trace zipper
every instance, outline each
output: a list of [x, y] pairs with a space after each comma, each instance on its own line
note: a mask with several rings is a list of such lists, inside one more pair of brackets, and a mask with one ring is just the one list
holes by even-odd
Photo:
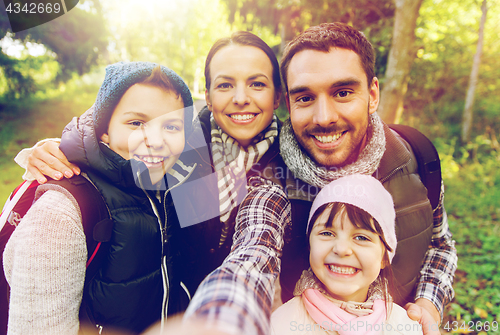
[[164, 247], [166, 243], [167, 212], [166, 203], [167, 196], [170, 191], [175, 188], [183, 184], [191, 175], [195, 169], [198, 163], [195, 163], [192, 169], [186, 177], [181, 181], [177, 184], [170, 188], [165, 192], [164, 199], [164, 206], [165, 222], [163, 226], [162, 225], [158, 210], [154, 202], [149, 195], [145, 190], [141, 179], [139, 171], [137, 171], [137, 178], [141, 187], [141, 188], [149, 200], [154, 212], [157, 217], [160, 230], [161, 234], [162, 252], [161, 267], [163, 284], [164, 292], [162, 303], [162, 309], [161, 320], [160, 333], [164, 333], [163, 332], [166, 322], [168, 312], [169, 294], [169, 289], [170, 285], [168, 275], [168, 270], [166, 262], [166, 257], [164, 254]]
[[410, 160], [404, 164], [398, 167], [392, 171], [384, 178], [379, 181], [382, 183], [382, 184], [389, 179], [397, 172], [403, 169], [404, 168], [406, 168], [408, 164], [409, 164], [411, 160]]
[[[167, 197], [171, 190], [183, 184], [191, 175], [194, 171], [198, 163], [195, 163], [192, 169], [184, 179], [166, 191], [164, 197], [164, 202], [163, 202], [165, 222], [164, 227], [162, 230], [162, 255], [164, 251], [163, 248], [167, 241], [166, 240], [167, 214], [167, 208], [166, 203]], [[164, 326], [165, 326], [168, 313], [169, 294], [164, 295], [164, 300], [162, 308], [161, 329], [161, 333], [163, 333]], [[163, 256], [162, 262], [162, 266], [165, 270], [164, 285], [166, 281], [167, 289], [167, 293], [169, 289], [169, 284], [168, 271], [166, 262], [166, 258], [167, 257]]]
[[[169, 289], [168, 274], [168, 270], [166, 267], [164, 252], [164, 238], [166, 231], [162, 226], [161, 220], [159, 215], [158, 210], [154, 202], [144, 188], [140, 175], [139, 171], [137, 171], [137, 179], [139, 182], [140, 186], [144, 193], [147, 197], [150, 203], [154, 213], [156, 215], [161, 234], [161, 245], [162, 249], [161, 262], [162, 284], [163, 284], [164, 292], [162, 302], [161, 327], [161, 332], [163, 332], [165, 315], [165, 307], [168, 302]], [[166, 221], [165, 224], [166, 227]]]

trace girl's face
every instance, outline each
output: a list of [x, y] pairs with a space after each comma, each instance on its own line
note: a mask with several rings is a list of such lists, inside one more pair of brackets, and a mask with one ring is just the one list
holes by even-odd
[[152, 183], [156, 183], [163, 178], [164, 174], [173, 166], [182, 152], [185, 144], [184, 127], [184, 105], [181, 97], [174, 93], [155, 87], [139, 84], [135, 84], [126, 91], [115, 108], [111, 117], [107, 132], [101, 136], [101, 140], [108, 145], [115, 152], [127, 160], [134, 159], [145, 163], [149, 170]]
[[210, 75], [211, 79], [210, 90], [206, 92], [206, 99], [208, 108], [212, 113], [216, 122], [223, 131], [238, 141], [241, 146], [245, 147], [271, 123], [274, 111], [279, 105], [279, 95], [275, 91], [273, 80], [273, 70], [271, 62], [268, 57], [261, 49], [252, 46], [230, 45], [219, 50], [213, 57], [210, 63]]
[[369, 286], [378, 276], [383, 267], [383, 257], [385, 249], [379, 235], [368, 230], [355, 227], [344, 212], [338, 213], [335, 217], [332, 227], [326, 228], [326, 224], [331, 211], [331, 206], [328, 206], [315, 222], [309, 238], [310, 248], [310, 265], [312, 270], [328, 291], [331, 296], [342, 301], [351, 301], [362, 302], [366, 301]]

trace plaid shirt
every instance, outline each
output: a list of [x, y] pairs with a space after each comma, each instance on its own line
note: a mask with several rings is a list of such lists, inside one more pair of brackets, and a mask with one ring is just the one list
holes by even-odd
[[449, 229], [447, 217], [443, 202], [444, 196], [444, 186], [442, 182], [441, 189], [440, 201], [433, 213], [433, 233], [430, 247], [426, 254], [420, 273], [421, 274], [416, 291], [415, 299], [421, 298], [425, 298], [431, 301], [436, 307], [440, 314], [442, 320], [443, 316], [444, 306], [450, 302], [454, 296], [454, 291], [452, 286], [455, 272], [457, 265], [457, 252], [455, 248], [455, 241], [452, 240], [452, 235]]
[[[241, 205], [236, 224], [236, 231], [231, 253], [221, 266], [209, 275], [200, 285], [185, 315], [185, 320], [194, 317], [205, 317], [209, 325], [229, 334], [247, 335], [252, 334], [269, 334], [269, 319], [274, 291], [274, 283], [280, 267], [280, 257], [283, 244], [284, 227], [290, 223], [290, 205], [282, 188], [268, 182], [249, 193]], [[425, 298], [432, 301], [442, 316], [444, 306], [452, 300], [454, 295], [452, 285], [457, 262], [456, 250], [450, 232], [443, 204], [444, 188], [442, 186], [440, 203], [434, 212], [433, 219], [434, 228], [430, 247], [425, 256], [415, 298]]]
[[291, 206], [282, 187], [260, 178], [256, 177], [250, 179], [251, 188], [239, 208], [233, 239], [232, 250], [221, 266], [206, 277], [197, 290], [184, 316], [185, 321], [191, 318], [204, 318], [207, 326], [228, 334], [268, 334], [270, 327], [270, 317], [275, 288], [275, 282], [280, 270], [280, 258], [284, 242], [283, 237], [285, 228], [291, 221]]

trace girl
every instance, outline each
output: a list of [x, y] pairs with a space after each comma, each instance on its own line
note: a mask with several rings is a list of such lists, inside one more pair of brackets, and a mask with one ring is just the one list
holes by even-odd
[[188, 87], [179, 76], [169, 69], [152, 63], [134, 62], [113, 64], [106, 68], [106, 75], [93, 108], [87, 113], [67, 126], [61, 142], [61, 150], [81, 166], [87, 177], [98, 189], [106, 203], [113, 221], [113, 229], [110, 242], [99, 271], [84, 288], [87, 253], [80, 210], [72, 195], [56, 185], [42, 185], [37, 190], [37, 199], [10, 238], [4, 253], [4, 269], [11, 289], [8, 334], [77, 334], [79, 326], [79, 312], [82, 296], [87, 314], [99, 331], [117, 328], [133, 333], [140, 333], [156, 321], [186, 308], [188, 297], [182, 287], [176, 266], [177, 250], [176, 240], [169, 237], [177, 230], [177, 217], [172, 205], [170, 190], [187, 181], [194, 172], [194, 167], [182, 163], [178, 160], [185, 146], [185, 137], [191, 133], [192, 108], [193, 102]]
[[296, 286], [293, 299], [280, 307], [271, 315], [272, 334], [422, 334], [420, 326], [417, 322], [410, 320], [403, 308], [391, 302], [390, 290], [392, 286], [393, 276], [390, 265], [395, 253], [397, 243], [394, 225], [395, 213], [392, 198], [379, 181], [369, 175], [352, 175], [337, 179], [322, 189], [314, 201], [310, 212], [307, 230], [310, 248], [310, 270], [304, 271]]

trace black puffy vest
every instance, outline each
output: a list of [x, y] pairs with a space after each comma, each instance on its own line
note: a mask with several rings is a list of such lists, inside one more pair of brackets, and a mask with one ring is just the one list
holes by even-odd
[[[66, 127], [60, 147], [69, 160], [80, 166], [99, 190], [107, 205], [114, 222], [111, 240], [108, 245], [102, 266], [95, 276], [84, 289], [84, 306], [89, 316], [94, 323], [107, 328], [120, 328], [133, 333], [140, 333], [167, 314], [173, 314], [187, 308], [188, 298], [181, 288], [178, 276], [180, 263], [177, 241], [172, 236], [178, 234], [179, 225], [170, 194], [163, 191], [159, 194], [160, 201], [154, 192], [141, 189], [136, 184], [129, 161], [122, 158], [103, 144], [98, 142], [94, 131], [91, 113], [86, 113]], [[174, 184], [174, 179], [170, 178], [167, 183]]]

